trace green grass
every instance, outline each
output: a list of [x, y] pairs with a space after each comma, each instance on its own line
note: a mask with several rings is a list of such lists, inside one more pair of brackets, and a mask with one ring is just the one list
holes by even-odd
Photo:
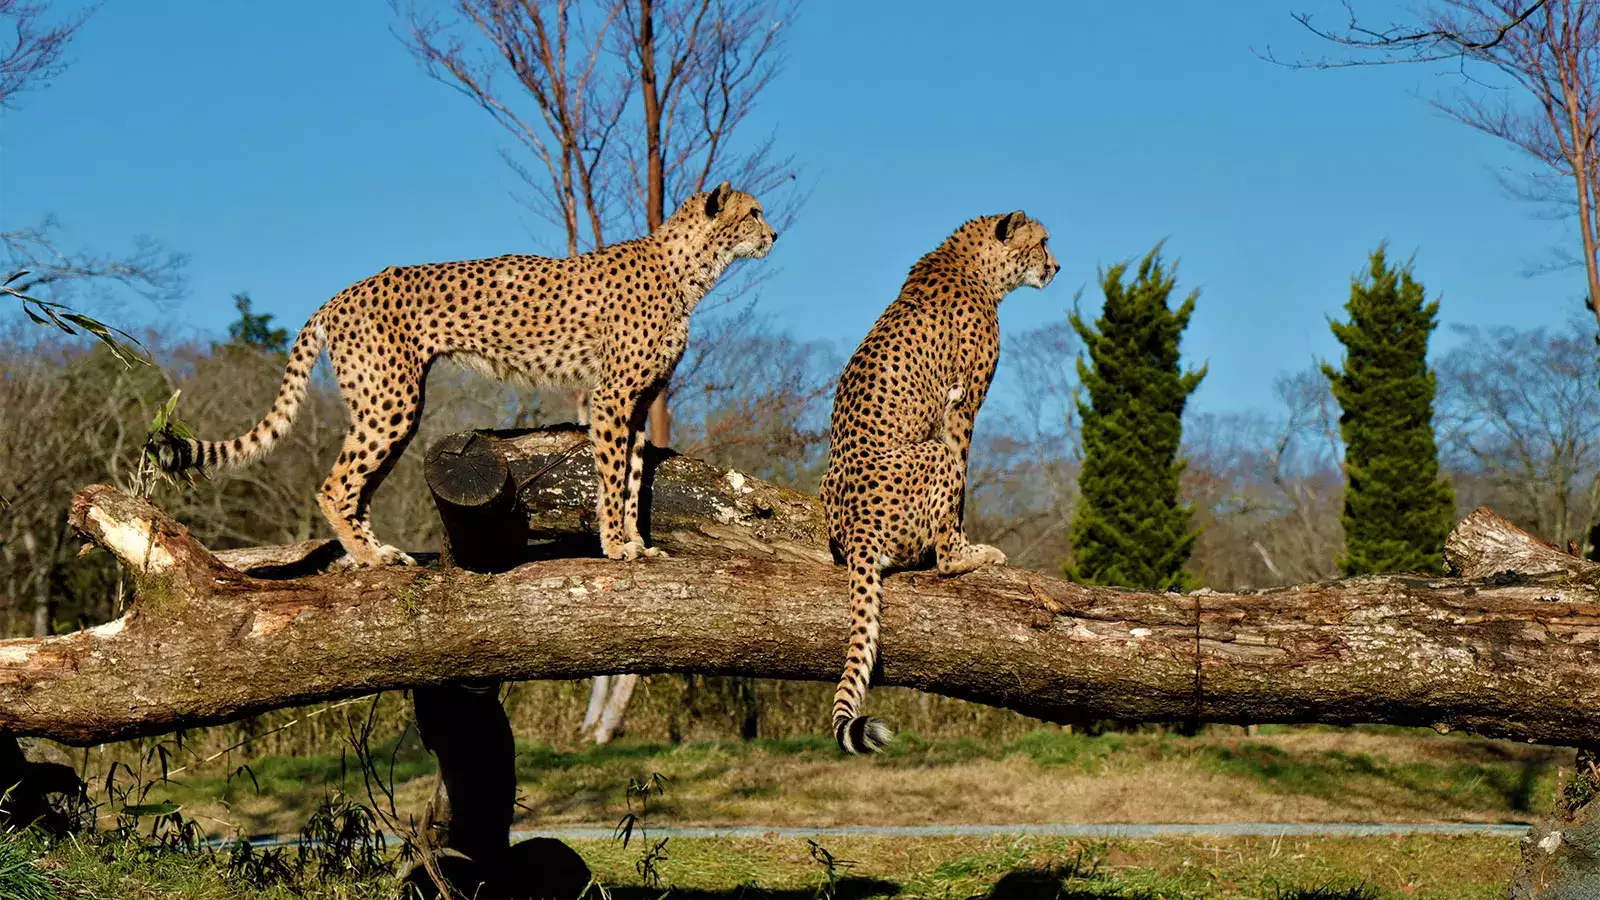
[[0, 898], [7, 900], [53, 900], [57, 895], [50, 876], [34, 863], [41, 853], [38, 843], [29, 837], [7, 830], [0, 830]]
[[[824, 736], [670, 745], [631, 740], [575, 751], [519, 744], [516, 760], [523, 829], [564, 824], [614, 825], [627, 809], [627, 785], [659, 772], [669, 779], [664, 796], [650, 797], [648, 825], [733, 824], [789, 825], [1153, 821], [1515, 821], [1533, 818], [1553, 802], [1560, 768], [1572, 766], [1572, 751], [1395, 729], [1265, 729], [1253, 736], [1217, 728], [1192, 739], [1149, 731], [1092, 736], [1042, 728], [1005, 741], [929, 740], [902, 734], [881, 757], [845, 760]], [[1100, 843], [1048, 838], [829, 838], [825, 844], [837, 863], [832, 882], [803, 839], [711, 840], [672, 838], [655, 869], [678, 900], [813, 900], [817, 898], [1121, 898], [1127, 900], [1486, 900], [1502, 896], [1516, 857], [1514, 840], [1423, 836], [1357, 839], [1172, 839]], [[1, 897], [168, 898], [187, 900], [305, 897], [356, 900], [392, 895], [393, 879], [367, 877], [327, 882], [313, 871], [295, 893], [284, 887], [253, 887], [223, 864], [227, 856], [193, 857], [96, 838], [44, 849], [34, 840], [13, 838], [0, 848]], [[212, 833], [296, 833], [329, 795], [368, 796], [355, 761], [334, 755], [256, 758], [246, 771], [224, 760], [152, 788], [147, 802], [173, 801]], [[419, 812], [432, 790], [434, 760], [410, 733], [373, 748], [382, 770], [392, 762], [400, 815]], [[588, 841], [574, 844], [619, 900], [657, 900], [661, 893], [640, 878], [641, 842]]]
[[[1083, 842], [1063, 839], [1023, 838], [897, 840], [874, 838], [828, 840], [826, 849], [836, 861], [833, 880], [805, 841], [792, 839], [672, 839], [659, 869], [661, 887], [644, 886], [636, 866], [642, 851], [637, 843], [625, 849], [616, 841], [577, 842], [575, 846], [616, 900], [671, 900], [810, 900], [881, 897], [903, 900], [1089, 900], [1487, 900], [1502, 897], [1516, 853], [1515, 842], [1485, 838], [1414, 837], [1391, 839]], [[0, 893], [5, 898], [171, 898], [175, 900], [289, 900], [370, 900], [393, 896], [395, 885], [391, 877], [304, 883], [297, 894], [284, 887], [256, 888], [229, 874], [225, 855], [185, 855], [116, 842], [67, 841], [45, 852], [37, 841], [13, 839], [0, 853], [24, 859], [29, 878], [41, 879], [50, 892], [36, 895]]]
[[[625, 740], [600, 748], [565, 751], [542, 745], [518, 745], [516, 763], [522, 809], [516, 827], [564, 824], [612, 824], [622, 814], [627, 783], [659, 771], [672, 786], [652, 807], [662, 823], [789, 825], [1092, 822], [1347, 821], [1384, 820], [1501, 822], [1530, 820], [1551, 806], [1560, 769], [1572, 767], [1572, 751], [1513, 743], [1446, 737], [1399, 729], [1276, 730], [1249, 737], [1219, 730], [1193, 738], [1146, 732], [1090, 736], [1043, 728], [1007, 741], [929, 741], [903, 734], [878, 758], [845, 760], [825, 737], [671, 745]], [[219, 763], [154, 788], [149, 799], [178, 801], [213, 834], [294, 832], [328, 794], [367, 795], [357, 765], [342, 755], [258, 758], [245, 770]], [[390, 759], [401, 813], [418, 813], [431, 793], [435, 764], [413, 732], [373, 748], [386, 777]]]
[[[827, 850], [851, 864], [841, 871], [840, 897], [953, 898], [1102, 898], [1186, 900], [1382, 900], [1405, 898], [1436, 900], [1487, 900], [1502, 897], [1515, 856], [1514, 842], [1488, 839], [1419, 838], [1318, 841], [1135, 841], [1096, 843], [1058, 839], [899, 839], [865, 838], [829, 840]], [[803, 841], [767, 839], [742, 841], [674, 840], [662, 869], [663, 882], [675, 887], [672, 898], [811, 898], [827, 882], [823, 869], [806, 851]], [[614, 896], [643, 898], [628, 853], [612, 845], [585, 845], [579, 848], [594, 869], [615, 887]]]

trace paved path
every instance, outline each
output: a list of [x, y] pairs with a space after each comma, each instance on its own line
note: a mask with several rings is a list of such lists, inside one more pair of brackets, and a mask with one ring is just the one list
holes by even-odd
[[[721, 837], [813, 837], [817, 836], [876, 837], [973, 837], [1031, 835], [1090, 839], [1180, 837], [1370, 837], [1421, 834], [1444, 835], [1474, 835], [1514, 838], [1527, 834], [1528, 824], [1390, 823], [1223, 823], [1203, 825], [1181, 824], [1133, 824], [957, 825], [800, 827], [732, 826], [649, 828], [650, 835], [702, 838]], [[614, 830], [596, 827], [569, 827], [513, 832], [513, 841], [535, 836], [546, 836], [569, 840], [593, 840], [613, 837]]]
[[[1408, 835], [1483, 836], [1510, 839], [1520, 838], [1529, 831], [1526, 824], [1410, 823], [1223, 823], [1215, 824], [1097, 824], [862, 826], [814, 827], [722, 826], [649, 828], [651, 837], [719, 838], [902, 837], [979, 837], [1031, 835], [1091, 839], [1126, 839], [1202, 837], [1223, 838], [1254, 837], [1301, 837], [1324, 838], [1404, 836]], [[612, 827], [578, 826], [512, 832], [512, 842], [536, 836], [552, 837], [564, 840], [608, 840], [616, 836]], [[259, 848], [293, 845], [299, 840], [294, 836], [250, 838], [250, 843]], [[223, 845], [224, 841], [212, 841], [213, 846]]]

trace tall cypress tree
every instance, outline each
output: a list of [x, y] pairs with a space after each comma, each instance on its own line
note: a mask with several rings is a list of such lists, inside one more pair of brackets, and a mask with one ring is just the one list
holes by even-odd
[[1437, 302], [1426, 302], [1423, 286], [1413, 279], [1409, 265], [1390, 266], [1382, 245], [1372, 253], [1366, 278], [1352, 280], [1347, 323], [1330, 321], [1332, 332], [1346, 349], [1342, 372], [1324, 363], [1322, 368], [1343, 411], [1340, 422], [1345, 447], [1347, 485], [1343, 518], [1347, 546], [1340, 567], [1348, 575], [1401, 571], [1433, 574], [1442, 570], [1444, 542], [1453, 524], [1453, 488], [1441, 478], [1432, 422], [1435, 377], [1425, 361], [1429, 337], [1436, 326]]
[[1090, 402], [1079, 403], [1085, 456], [1079, 479], [1080, 497], [1071, 529], [1076, 564], [1066, 569], [1070, 578], [1089, 583], [1160, 589], [1192, 587], [1193, 579], [1184, 569], [1194, 545], [1190, 509], [1178, 502], [1179, 479], [1186, 463], [1179, 456], [1183, 409], [1206, 370], [1183, 372], [1179, 365], [1179, 344], [1199, 294], [1192, 291], [1176, 310], [1167, 306], [1177, 270], [1162, 268], [1159, 245], [1140, 261], [1131, 284], [1123, 284], [1128, 264], [1119, 264], [1100, 273], [1106, 305], [1091, 329], [1075, 311], [1069, 320], [1085, 344], [1089, 362], [1080, 356], [1077, 370]]

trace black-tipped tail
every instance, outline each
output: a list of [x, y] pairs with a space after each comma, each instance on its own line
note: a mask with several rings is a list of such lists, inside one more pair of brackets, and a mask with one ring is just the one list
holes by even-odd
[[845, 753], [854, 754], [879, 753], [892, 739], [892, 732], [882, 720], [868, 716], [856, 716], [852, 718], [836, 720], [835, 725], [836, 738], [839, 746]]
[[178, 437], [165, 430], [150, 434], [146, 446], [146, 452], [162, 472], [171, 476], [202, 467], [205, 463], [200, 457], [199, 442]]

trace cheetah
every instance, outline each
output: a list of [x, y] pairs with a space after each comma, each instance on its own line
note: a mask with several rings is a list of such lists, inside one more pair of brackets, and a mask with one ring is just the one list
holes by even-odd
[[930, 552], [940, 575], [955, 575], [1006, 562], [1001, 550], [967, 541], [961, 523], [966, 474], [974, 420], [990, 386], [999, 354], [998, 305], [1009, 292], [1022, 285], [1043, 289], [1061, 268], [1049, 248], [1046, 228], [1020, 211], [969, 220], [911, 269], [897, 299], [884, 312], [849, 361], [838, 383], [831, 419], [829, 462], [820, 490], [834, 560], [849, 567], [852, 613], [846, 664], [835, 695], [832, 724], [840, 749], [851, 754], [880, 751], [891, 735], [880, 719], [859, 715], [877, 655], [883, 573], [889, 569], [927, 564]]
[[434, 360], [447, 357], [499, 380], [583, 390], [589, 394], [590, 433], [599, 481], [598, 526], [603, 553], [614, 560], [667, 555], [644, 544], [637, 524], [644, 445], [642, 423], [653, 398], [664, 386], [685, 351], [691, 312], [734, 260], [767, 256], [778, 237], [755, 198], [722, 183], [712, 190], [692, 195], [651, 235], [561, 260], [527, 255], [389, 268], [342, 291], [312, 315], [289, 353], [286, 371], [271, 411], [248, 433], [226, 442], [162, 438], [153, 450], [166, 472], [236, 467], [264, 454], [289, 427], [304, 398], [313, 365], [325, 344], [351, 423], [339, 455], [317, 498], [320, 507], [349, 556], [359, 565], [414, 564], [409, 555], [378, 541], [368, 522], [371, 497], [416, 433], [423, 407], [426, 375]]

